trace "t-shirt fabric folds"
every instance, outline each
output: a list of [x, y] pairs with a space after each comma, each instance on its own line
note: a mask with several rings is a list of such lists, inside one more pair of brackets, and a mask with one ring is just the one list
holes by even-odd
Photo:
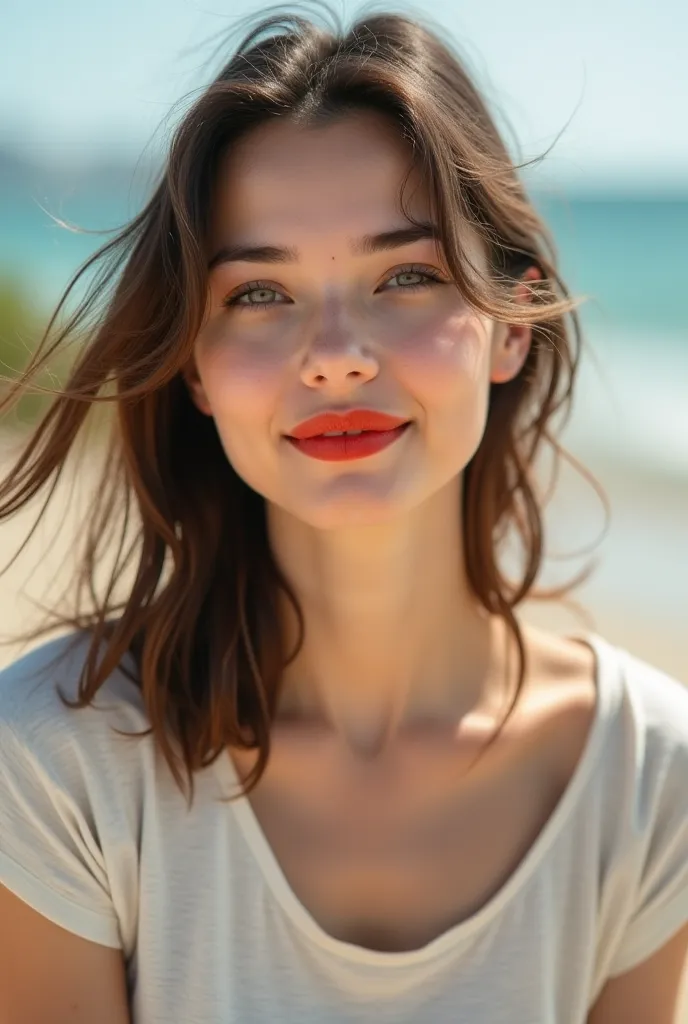
[[423, 948], [398, 954], [374, 951], [333, 938], [318, 925], [291, 889], [246, 798], [223, 804], [218, 798], [238, 793], [238, 777], [227, 751], [197, 776], [191, 809], [150, 735], [136, 740], [120, 736], [150, 727], [139, 689], [122, 671], [115, 672], [97, 694], [94, 707], [72, 711], [61, 703], [55, 685], [73, 699], [88, 640], [84, 637], [56, 663], [69, 637], [60, 637], [32, 651], [0, 673], [0, 882], [48, 919], [91, 941], [121, 949], [126, 965], [132, 1024], [322, 1024], [453, 1022], [457, 1024], [583, 1024], [605, 982], [649, 958], [688, 921], [688, 687], [595, 633], [580, 633], [597, 655], [597, 707], [586, 745], [570, 783], [537, 839], [505, 884], [482, 908]]

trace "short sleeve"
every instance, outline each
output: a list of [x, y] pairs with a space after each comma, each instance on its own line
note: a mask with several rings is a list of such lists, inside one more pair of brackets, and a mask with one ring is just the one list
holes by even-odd
[[118, 920], [110, 895], [104, 860], [88, 805], [88, 781], [73, 739], [61, 738], [58, 733], [49, 737], [45, 729], [20, 729], [0, 713], [0, 882], [31, 907], [58, 925], [89, 940], [111, 947], [121, 948]]
[[649, 958], [673, 937], [688, 921], [688, 700], [680, 706], [685, 719], [674, 724], [677, 730], [685, 726], [685, 736], [675, 746], [656, 793], [647, 822], [647, 836], [632, 909], [611, 964], [610, 977], [624, 973]]

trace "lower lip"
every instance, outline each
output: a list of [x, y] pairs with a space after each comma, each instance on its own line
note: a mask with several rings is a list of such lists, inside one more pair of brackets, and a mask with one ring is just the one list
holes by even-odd
[[289, 436], [287, 440], [298, 450], [309, 457], [325, 461], [348, 461], [364, 458], [375, 454], [388, 447], [403, 435], [410, 423], [406, 423], [394, 429], [383, 431], [364, 431], [357, 435], [328, 437], [321, 434], [310, 438], [298, 439]]

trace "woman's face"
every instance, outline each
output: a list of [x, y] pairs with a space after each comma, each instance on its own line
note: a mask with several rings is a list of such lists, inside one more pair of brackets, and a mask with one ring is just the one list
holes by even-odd
[[[197, 408], [213, 417], [227, 457], [246, 483], [270, 502], [317, 528], [379, 521], [412, 510], [459, 476], [477, 449], [485, 428], [490, 380], [511, 379], [523, 363], [530, 342], [528, 329], [507, 345], [507, 329], [470, 310], [449, 277], [439, 242], [427, 236], [397, 247], [363, 251], [362, 237], [411, 226], [398, 205], [399, 189], [410, 167], [411, 150], [378, 115], [361, 113], [324, 128], [300, 130], [285, 122], [262, 126], [231, 149], [221, 164], [214, 197], [210, 259], [229, 246], [271, 246], [290, 250], [277, 260], [219, 260], [210, 270], [207, 318], [195, 344], [195, 365], [187, 379]], [[314, 456], [288, 439], [297, 425], [319, 413], [355, 409], [376, 410], [409, 423], [392, 444], [364, 457], [335, 460]], [[412, 176], [404, 195], [414, 220], [431, 221], [429, 199], [420, 180]], [[484, 256], [473, 239], [467, 239], [472, 260], [483, 266]]]

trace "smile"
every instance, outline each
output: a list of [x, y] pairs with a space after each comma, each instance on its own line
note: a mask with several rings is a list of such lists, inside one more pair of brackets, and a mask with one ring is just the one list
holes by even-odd
[[382, 430], [362, 430], [342, 432], [330, 432], [303, 438], [287, 436], [287, 440], [301, 453], [315, 459], [326, 461], [347, 461], [369, 457], [388, 447], [400, 438], [411, 424], [407, 422], [392, 429]]

